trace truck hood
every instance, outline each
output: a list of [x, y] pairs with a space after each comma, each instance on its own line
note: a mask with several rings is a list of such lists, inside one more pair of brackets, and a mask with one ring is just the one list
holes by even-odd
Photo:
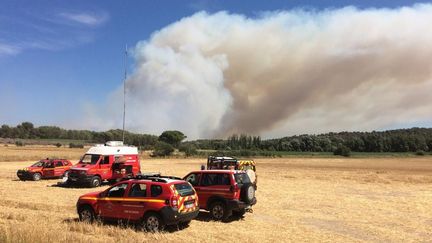
[[26, 171], [33, 172], [38, 172], [42, 171], [43, 167], [26, 167], [20, 170]]
[[72, 165], [71, 169], [76, 170], [87, 170], [93, 167], [93, 165], [87, 164], [77, 164], [73, 166]]
[[83, 198], [81, 199], [92, 198], [97, 198], [98, 196], [102, 191], [96, 191], [98, 192], [93, 192], [85, 194], [79, 197], [81, 198], [79, 199]]

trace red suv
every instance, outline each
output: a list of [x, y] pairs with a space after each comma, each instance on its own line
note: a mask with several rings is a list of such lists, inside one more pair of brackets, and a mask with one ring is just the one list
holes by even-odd
[[82, 196], [78, 199], [77, 206], [77, 210], [80, 220], [91, 222], [97, 217], [103, 219], [124, 220], [141, 223], [144, 229], [153, 232], [161, 230], [167, 225], [179, 224], [185, 226], [189, 224], [191, 220], [199, 214], [198, 198], [195, 191], [191, 185], [179, 178], [171, 177], [155, 176], [157, 177], [140, 177], [116, 183], [105, 191], [89, 193]]
[[41, 179], [50, 178], [58, 178], [63, 176], [67, 176], [71, 167], [72, 167], [72, 163], [68, 160], [62, 159], [50, 159], [46, 158], [48, 159], [41, 160], [30, 166], [17, 171], [17, 175], [20, 180], [32, 180], [37, 181]]
[[244, 171], [232, 170], [203, 170], [191, 172], [183, 179], [192, 184], [197, 192], [199, 199], [199, 208], [208, 210], [214, 220], [225, 220], [233, 214], [243, 216], [248, 211], [252, 211], [252, 205], [256, 204], [255, 189], [248, 176]]

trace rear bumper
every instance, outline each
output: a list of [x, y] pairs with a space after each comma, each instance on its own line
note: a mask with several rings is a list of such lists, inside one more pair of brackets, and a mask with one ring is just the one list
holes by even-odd
[[236, 200], [228, 200], [227, 203], [229, 209], [232, 210], [240, 210], [248, 208], [256, 204], [257, 202], [256, 196], [250, 204], [249, 204], [242, 201]]
[[199, 212], [199, 208], [198, 208], [194, 211], [189, 212], [185, 213], [178, 213], [180, 212], [174, 210], [170, 207], [165, 207], [161, 210], [161, 214], [163, 218], [165, 224], [169, 225], [178, 224], [178, 223], [190, 221], [198, 216]]

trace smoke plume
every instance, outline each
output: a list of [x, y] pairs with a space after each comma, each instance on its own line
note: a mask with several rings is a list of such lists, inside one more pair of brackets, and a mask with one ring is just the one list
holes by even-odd
[[[432, 5], [424, 4], [394, 9], [372, 9], [360, 10], [353, 7], [318, 11], [296, 10], [264, 13], [254, 18], [222, 12], [211, 14], [200, 12], [180, 20], [152, 34], [150, 38], [137, 44], [134, 51], [136, 61], [133, 73], [127, 81], [128, 128], [136, 131], [157, 133], [169, 129], [181, 129], [189, 138], [222, 137], [234, 133], [258, 134], [269, 137], [277, 137], [292, 134], [348, 130], [367, 130], [394, 127], [421, 122], [431, 122], [432, 118], [432, 32], [430, 28], [432, 21]], [[112, 96], [123, 95], [119, 91]]]

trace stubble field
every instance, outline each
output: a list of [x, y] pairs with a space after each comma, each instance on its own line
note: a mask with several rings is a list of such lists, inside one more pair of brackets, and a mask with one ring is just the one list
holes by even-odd
[[[431, 242], [432, 236], [432, 157], [410, 158], [295, 158], [256, 159], [258, 165], [259, 187], [257, 193], [258, 202], [253, 213], [227, 223], [209, 221], [208, 215], [203, 213], [187, 228], [182, 230], [170, 229], [166, 232], [155, 234], [142, 232], [129, 225], [106, 223], [87, 224], [78, 222], [75, 207], [76, 199], [84, 193], [107, 188], [64, 188], [55, 186], [59, 180], [28, 181], [24, 182], [17, 180], [15, 173], [17, 169], [30, 165], [35, 159], [53, 156], [70, 158], [76, 161], [86, 150], [48, 147], [26, 147], [20, 148], [1, 146], [0, 151], [0, 232], [0, 242], [151, 242], [199, 242], [225, 241], [254, 242], [305, 242]], [[183, 176], [192, 170], [197, 170], [206, 159], [151, 159], [145, 158], [141, 160], [143, 172], [159, 172], [169, 175]]]

